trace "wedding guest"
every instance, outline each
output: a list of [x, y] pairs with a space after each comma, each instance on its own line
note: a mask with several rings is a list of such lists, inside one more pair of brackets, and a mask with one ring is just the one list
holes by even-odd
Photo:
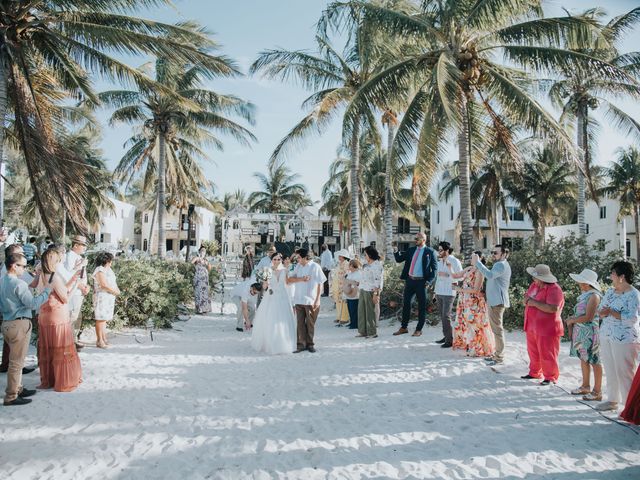
[[635, 274], [632, 264], [626, 261], [617, 261], [612, 264], [610, 276], [613, 285], [605, 294], [598, 311], [601, 320], [600, 331], [600, 354], [607, 380], [607, 400], [595, 406], [598, 411], [617, 410], [619, 404], [627, 399], [636, 369], [638, 365], [637, 358], [640, 351], [640, 292], [632, 286]]
[[348, 273], [348, 266], [351, 259], [351, 254], [345, 249], [341, 249], [334, 255], [338, 258], [338, 262], [331, 272], [331, 294], [335, 303], [336, 311], [336, 317], [335, 322], [337, 326], [341, 326], [349, 324], [349, 314], [346, 301], [343, 297], [343, 293], [346, 276]]
[[382, 288], [383, 268], [378, 251], [372, 245], [364, 248], [365, 263], [363, 267], [359, 284], [358, 323], [358, 337], [371, 338], [377, 338], [377, 320], [375, 306], [379, 301]]
[[47, 300], [40, 308], [38, 315], [38, 362], [40, 373], [41, 383], [38, 388], [46, 389], [51, 388], [59, 392], [69, 392], [75, 390], [81, 381], [82, 370], [79, 357], [75, 346], [73, 328], [69, 321], [68, 301], [70, 292], [76, 288], [75, 284], [80, 274], [79, 270], [74, 272], [68, 281], [60, 277], [57, 273], [57, 265], [63, 260], [57, 249], [49, 249], [42, 256], [42, 273], [37, 289], [43, 291], [49, 287], [52, 291]]
[[44, 253], [50, 246], [53, 243], [51, 237], [48, 236], [40, 243], [39, 248], [39, 253], [41, 257]]
[[347, 304], [350, 322], [349, 325], [349, 329], [358, 329], [358, 316], [359, 294], [359, 283], [362, 277], [361, 264], [358, 259], [351, 259], [348, 268], [349, 272], [346, 277], [343, 288], [344, 298]]
[[206, 257], [206, 248], [202, 245], [198, 251], [198, 255], [192, 259], [192, 264], [195, 264], [194, 285], [194, 293], [196, 313], [201, 314], [208, 313], [212, 311], [209, 282], [209, 273], [211, 269], [211, 265]]
[[[581, 293], [576, 302], [573, 316], [569, 317], [566, 322], [571, 340], [570, 356], [580, 358], [582, 374], [582, 384], [577, 388], [571, 391], [571, 395], [584, 395], [583, 399], [587, 401], [602, 401], [602, 367], [600, 357], [599, 324], [596, 313], [601, 300], [600, 286], [597, 273], [589, 269], [584, 269], [580, 274], [569, 273], [570, 277], [579, 284]], [[594, 374], [594, 387], [591, 391], [590, 378], [592, 367]]]
[[105, 349], [109, 346], [106, 333], [106, 323], [113, 319], [115, 307], [115, 297], [121, 294], [117, 285], [116, 276], [112, 268], [112, 264], [114, 257], [111, 253], [104, 251], [98, 254], [95, 261], [97, 267], [93, 273], [94, 285], [94, 292], [93, 301], [96, 337], [96, 347]]
[[3, 319], [1, 330], [5, 340], [10, 347], [7, 383], [3, 402], [5, 406], [18, 405], [23, 405], [31, 402], [30, 396], [34, 395], [37, 391], [26, 389], [22, 385], [22, 372], [31, 334], [32, 326], [31, 319], [33, 310], [38, 310], [43, 303], [47, 301], [51, 291], [48, 287], [40, 294], [34, 297], [29, 289], [28, 284], [19, 278], [27, 265], [25, 255], [13, 253], [5, 256], [5, 265], [8, 273], [0, 279], [0, 309]]
[[256, 264], [255, 270], [261, 270], [265, 268], [271, 268], [271, 258], [277, 251], [275, 245], [271, 245], [268, 249], [266, 253], [260, 260], [257, 265]]
[[330, 273], [334, 266], [334, 258], [331, 252], [326, 244], [322, 244], [321, 248], [320, 263], [323, 273], [327, 279], [323, 286], [323, 292], [322, 297], [329, 297], [329, 279]]
[[237, 307], [237, 317], [236, 330], [241, 332], [252, 328], [255, 315], [257, 295], [263, 288], [259, 282], [253, 282], [250, 277], [236, 285], [232, 291], [231, 296]]
[[316, 352], [314, 340], [315, 326], [319, 311], [320, 305], [320, 298], [322, 291], [322, 286], [326, 280], [326, 278], [320, 266], [311, 260], [310, 254], [307, 249], [301, 248], [296, 251], [298, 260], [298, 263], [294, 271], [295, 276], [288, 279], [289, 283], [296, 283], [295, 294], [293, 303], [295, 306], [297, 321], [297, 347], [294, 353], [299, 353], [306, 350], [312, 353]]
[[76, 340], [75, 343], [77, 351], [85, 346], [79, 340], [82, 324], [81, 311], [84, 298], [89, 292], [89, 287], [87, 283], [87, 275], [86, 268], [87, 262], [84, 258], [87, 248], [87, 238], [81, 235], [75, 235], [71, 241], [71, 248], [66, 254], [64, 258], [64, 266], [67, 271], [72, 271], [78, 268], [81, 268], [80, 276], [73, 291], [69, 294], [69, 307], [70, 319]]
[[[295, 252], [293, 255], [283, 258], [283, 266], [286, 270], [289, 277], [294, 276], [294, 272], [296, 264], [295, 263]], [[294, 311], [295, 313], [295, 306], [293, 305], [293, 301], [295, 294], [295, 283], [287, 283], [286, 288], [293, 306]]]
[[435, 342], [443, 348], [451, 348], [453, 343], [453, 336], [451, 324], [452, 308], [456, 295], [452, 285], [458, 281], [451, 275], [462, 271], [462, 266], [460, 262], [456, 257], [452, 255], [452, 249], [450, 243], [443, 240], [438, 247], [438, 263], [435, 290], [438, 313], [442, 324], [443, 338]]
[[526, 271], [534, 278], [526, 293], [524, 299], [525, 310], [524, 317], [524, 329], [527, 341], [527, 349], [529, 357], [529, 372], [520, 378], [527, 379], [535, 379], [544, 378], [540, 385], [548, 385], [556, 382], [559, 376], [559, 368], [558, 359], [560, 347], [560, 340], [564, 332], [561, 315], [564, 304], [564, 295], [549, 267], [544, 264], [539, 264], [534, 267], [527, 267]]
[[[484, 277], [477, 267], [469, 266], [463, 272], [451, 274], [453, 278], [463, 278], [462, 287], [453, 287], [460, 296], [458, 301], [453, 331], [453, 348], [465, 349], [468, 356], [476, 357], [480, 356], [485, 357], [493, 354], [495, 350], [494, 337], [488, 320], [487, 309], [483, 287]], [[476, 251], [479, 261], [484, 265], [486, 260], [480, 251]]]
[[509, 255], [509, 249], [498, 243], [491, 252], [493, 259], [493, 265], [491, 269], [487, 268], [476, 254], [472, 255], [472, 263], [486, 279], [486, 300], [489, 306], [488, 310], [490, 326], [494, 335], [495, 345], [495, 355], [485, 358], [491, 366], [503, 364], [504, 358], [504, 346], [505, 348], [504, 336], [503, 317], [505, 309], [510, 307], [509, 292], [511, 273], [511, 269], [507, 260]]
[[245, 254], [242, 265], [241, 279], [245, 280], [249, 279], [252, 275], [254, 268], [254, 258], [253, 249], [250, 245], [245, 248]]
[[426, 285], [434, 279], [437, 271], [437, 262], [434, 250], [426, 245], [426, 235], [420, 231], [415, 238], [415, 246], [410, 248], [405, 252], [399, 252], [395, 244], [393, 248], [396, 263], [404, 263], [403, 269], [400, 278], [405, 281], [403, 297], [402, 324], [400, 328], [392, 335], [399, 335], [408, 333], [408, 326], [411, 309], [411, 302], [415, 295], [418, 305], [418, 323], [412, 336], [420, 336], [426, 319]]
[[37, 247], [35, 244], [37, 238], [33, 237], [29, 237], [28, 241], [24, 244], [23, 249], [25, 257], [27, 260], [27, 264], [31, 266], [35, 265], [35, 260], [37, 253]]
[[640, 368], [638, 368], [635, 375], [628, 395], [625, 403], [625, 407], [620, 415], [621, 419], [636, 425], [640, 425]]

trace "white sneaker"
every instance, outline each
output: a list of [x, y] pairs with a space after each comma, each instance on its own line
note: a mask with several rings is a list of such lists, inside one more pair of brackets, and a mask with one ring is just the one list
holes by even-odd
[[595, 410], [600, 411], [610, 411], [617, 410], [618, 406], [617, 402], [606, 401], [598, 404], [594, 407]]

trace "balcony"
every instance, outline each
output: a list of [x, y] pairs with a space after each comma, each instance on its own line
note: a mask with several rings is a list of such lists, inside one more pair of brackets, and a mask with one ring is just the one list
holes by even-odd
[[415, 234], [420, 232], [420, 226], [415, 225], [417, 226], [411, 226], [408, 228], [402, 228], [399, 232], [398, 226], [393, 226], [393, 234], [406, 234], [410, 235]]

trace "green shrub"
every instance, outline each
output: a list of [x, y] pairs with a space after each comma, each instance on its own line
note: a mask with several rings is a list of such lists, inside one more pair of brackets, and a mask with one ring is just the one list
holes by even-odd
[[[177, 316], [179, 304], [193, 304], [193, 285], [194, 267], [191, 263], [153, 259], [132, 259], [116, 258], [112, 265], [121, 294], [116, 299], [114, 321], [109, 323], [111, 328], [134, 327], [147, 327], [149, 319], [156, 328], [170, 327], [172, 320]], [[82, 310], [83, 323], [93, 326], [93, 289], [85, 298]], [[210, 277], [210, 284], [214, 290], [218, 282], [218, 272], [213, 268]]]

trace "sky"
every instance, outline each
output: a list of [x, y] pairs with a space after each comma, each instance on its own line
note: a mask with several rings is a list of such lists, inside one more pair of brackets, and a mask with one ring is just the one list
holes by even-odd
[[[280, 47], [288, 50], [313, 49], [315, 42], [315, 25], [329, 0], [174, 0], [174, 6], [140, 12], [141, 17], [169, 23], [189, 19], [196, 19], [214, 33], [214, 39], [222, 45], [220, 52], [234, 59], [244, 73], [262, 50]], [[301, 109], [302, 102], [310, 93], [294, 85], [271, 81], [256, 77], [245, 76], [241, 78], [217, 79], [206, 86], [220, 93], [234, 94], [255, 104], [257, 109], [255, 126], [249, 127], [259, 140], [250, 148], [239, 145], [230, 138], [223, 138], [225, 147], [223, 152], [209, 151], [212, 161], [202, 165], [209, 179], [215, 183], [219, 195], [239, 189], [251, 192], [260, 188], [253, 172], [266, 172], [267, 162], [274, 148], [286, 134], [307, 112]], [[336, 119], [335, 123], [320, 137], [311, 137], [304, 146], [287, 156], [287, 162], [292, 171], [300, 175], [299, 181], [305, 185], [314, 201], [319, 202], [322, 186], [328, 179], [328, 166], [335, 157], [341, 139], [340, 120]], [[131, 126], [106, 127], [103, 133], [102, 148], [109, 166], [113, 169], [125, 151], [123, 144], [131, 134]], [[607, 164], [612, 158], [617, 147], [630, 145], [631, 141], [604, 125], [600, 135], [596, 163]], [[591, 0], [546, 1], [547, 15], [562, 15], [561, 6], [574, 13], [597, 4]], [[638, 6], [640, 0], [605, 1], [605, 9], [609, 16], [617, 15]], [[640, 27], [625, 39], [622, 50], [629, 51], [640, 46]], [[624, 104], [626, 110], [640, 120], [640, 106]], [[136, 67], [144, 63], [143, 59], [133, 59], [129, 62]], [[102, 112], [100, 116], [104, 120], [109, 112]]]

